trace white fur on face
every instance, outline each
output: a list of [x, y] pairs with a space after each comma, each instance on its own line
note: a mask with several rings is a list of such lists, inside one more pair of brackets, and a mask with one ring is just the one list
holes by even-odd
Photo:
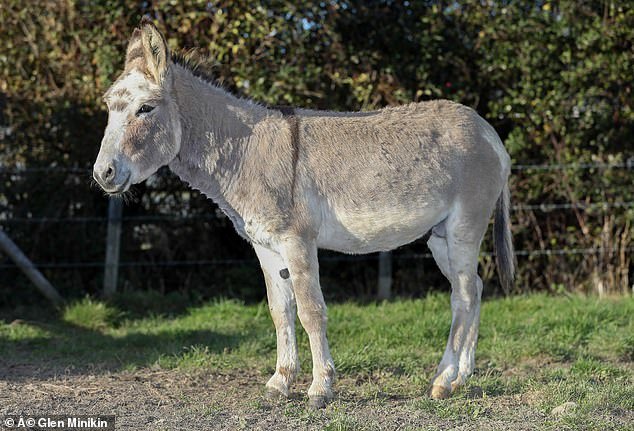
[[117, 106], [117, 102], [122, 102], [128, 104], [133, 104], [132, 102], [138, 102], [152, 97], [160, 91], [160, 87], [152, 82], [141, 72], [137, 70], [132, 70], [114, 83], [112, 87], [107, 92], [105, 96], [106, 101], [111, 109]]
[[127, 113], [120, 111], [109, 111], [108, 123], [105, 130], [103, 142], [112, 147], [112, 151], [117, 152], [121, 152], [121, 146], [122, 138], [124, 134], [127, 122]]
[[[133, 69], [119, 78], [104, 95], [104, 99], [108, 106], [109, 112], [108, 123], [106, 127], [96, 165], [106, 164], [115, 159], [120, 167], [130, 172], [132, 183], [139, 183], [152, 173], [142, 172], [138, 164], [125, 155], [123, 145], [128, 127], [135, 118], [137, 111], [142, 105], [156, 100], [160, 94], [161, 88], [147, 78], [145, 74], [138, 70]], [[180, 128], [172, 125], [172, 129], [180, 132]]]

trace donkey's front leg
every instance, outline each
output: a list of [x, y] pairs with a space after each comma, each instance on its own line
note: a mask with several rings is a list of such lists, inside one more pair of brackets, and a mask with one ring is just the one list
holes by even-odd
[[287, 271], [286, 266], [281, 256], [275, 252], [258, 245], [253, 244], [262, 268], [266, 283], [268, 303], [272, 318], [276, 328], [277, 344], [277, 359], [275, 373], [266, 384], [268, 397], [273, 397], [283, 396], [288, 397], [290, 388], [299, 370], [299, 363], [295, 333], [296, 304], [291, 282], [285, 271]]
[[281, 247], [282, 255], [287, 264], [297, 302], [298, 314], [301, 323], [308, 335], [311, 349], [313, 365], [313, 380], [308, 392], [310, 406], [314, 408], [323, 408], [333, 398], [332, 387], [335, 376], [335, 368], [329, 349], [326, 333], [327, 318], [326, 307], [319, 282], [317, 248], [314, 239], [309, 240], [298, 237], [292, 237], [284, 241]]

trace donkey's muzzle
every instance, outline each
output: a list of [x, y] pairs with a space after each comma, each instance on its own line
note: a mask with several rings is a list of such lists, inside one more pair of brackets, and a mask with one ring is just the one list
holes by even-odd
[[122, 172], [124, 171], [114, 160], [104, 164], [95, 164], [93, 171], [93, 177], [104, 190], [109, 193], [118, 193], [126, 190], [130, 179], [130, 171]]

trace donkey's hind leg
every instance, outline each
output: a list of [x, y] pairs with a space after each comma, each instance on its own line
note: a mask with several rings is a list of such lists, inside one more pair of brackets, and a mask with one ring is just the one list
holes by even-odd
[[276, 328], [277, 342], [277, 359], [275, 373], [266, 384], [268, 397], [288, 396], [291, 385], [299, 370], [299, 361], [295, 334], [296, 302], [290, 279], [282, 277], [286, 268], [283, 260], [279, 254], [258, 245], [253, 245], [260, 262], [266, 282], [268, 305]]
[[464, 214], [456, 214], [445, 221], [446, 239], [433, 232], [428, 244], [441, 270], [449, 279], [452, 289], [451, 299], [452, 321], [450, 333], [445, 352], [432, 382], [431, 393], [432, 398], [447, 398], [455, 388], [463, 384], [472, 373], [475, 365], [475, 350], [478, 332], [482, 286], [482, 282], [477, 273], [478, 257], [481, 240], [488, 224], [484, 217], [469, 217]]
[[432, 228], [432, 233], [427, 242], [427, 244], [439, 268], [445, 277], [451, 282], [451, 276], [449, 264], [448, 250], [446, 236], [445, 220]]

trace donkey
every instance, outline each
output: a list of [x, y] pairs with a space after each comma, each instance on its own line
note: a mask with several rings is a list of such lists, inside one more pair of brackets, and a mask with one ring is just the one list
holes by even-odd
[[253, 245], [265, 277], [268, 302], [277, 337], [277, 359], [275, 372], [266, 385], [268, 396], [287, 396], [299, 368], [295, 329], [296, 312], [309, 337], [314, 375], [308, 393], [310, 406], [319, 408], [331, 401], [335, 369], [326, 336], [326, 307], [319, 282], [317, 250], [321, 248], [347, 253], [366, 253], [390, 250], [413, 241], [432, 231], [427, 243], [441, 271], [451, 283], [452, 324], [446, 349], [431, 384], [430, 396], [445, 399], [473, 373], [483, 284], [477, 272], [479, 249], [494, 210], [494, 234], [499, 278], [506, 287], [512, 283], [515, 264], [510, 232], [508, 179], [511, 160], [494, 128], [470, 108], [443, 99], [368, 112], [331, 112], [303, 109], [279, 110], [233, 96], [203, 76], [184, 57], [170, 52], [162, 34], [149, 20], [143, 20], [129, 40], [123, 72], [103, 96], [109, 111], [108, 123], [94, 167], [93, 177], [108, 194], [123, 194], [131, 185], [143, 181], [165, 164], [182, 179], [214, 201], [231, 220], [238, 234]]

